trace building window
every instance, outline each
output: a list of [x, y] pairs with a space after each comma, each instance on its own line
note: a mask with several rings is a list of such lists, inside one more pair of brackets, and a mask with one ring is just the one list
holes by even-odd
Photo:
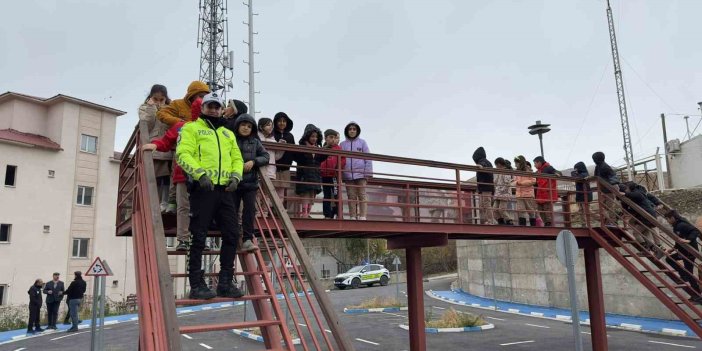
[[85, 238], [74, 238], [72, 242], [72, 258], [87, 258], [88, 256], [88, 249], [89, 239]]
[[7, 165], [6, 168], [4, 184], [5, 186], [14, 187], [16, 183], [16, 178], [17, 166], [13, 165]]
[[48, 177], [50, 178], [54, 178], [55, 176], [55, 171], [53, 170], [48, 170]]
[[11, 231], [12, 225], [10, 224], [0, 224], [0, 242], [10, 242]]
[[7, 285], [1, 284], [0, 285], [0, 306], [4, 305], [5, 303], [5, 297], [7, 289]]
[[43, 228], [43, 233], [50, 233], [50, 226], [48, 225], [44, 225]]
[[75, 202], [79, 205], [83, 205], [88, 206], [92, 205], [93, 196], [93, 192], [94, 188], [92, 187], [82, 186], [78, 186], [77, 197], [77, 202]]
[[91, 153], [96, 153], [97, 151], [97, 137], [84, 134], [81, 134], [81, 142], [80, 151]]
[[328, 269], [322, 269], [321, 272], [321, 279], [326, 279], [330, 278], [330, 270]]

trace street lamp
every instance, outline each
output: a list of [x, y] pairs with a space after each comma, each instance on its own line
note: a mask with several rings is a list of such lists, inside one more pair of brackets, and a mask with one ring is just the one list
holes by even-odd
[[528, 127], [529, 131], [529, 134], [534, 135], [538, 135], [540, 144], [541, 156], [544, 157], [543, 144], [543, 142], [542, 135], [550, 131], [552, 129], [548, 128], [551, 124], [542, 124], [540, 120], [537, 120], [535, 124]]

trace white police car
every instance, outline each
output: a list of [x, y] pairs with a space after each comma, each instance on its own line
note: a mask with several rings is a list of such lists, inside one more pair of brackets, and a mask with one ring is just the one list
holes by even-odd
[[366, 265], [356, 266], [344, 273], [337, 275], [334, 280], [334, 284], [337, 288], [342, 290], [348, 287], [357, 288], [362, 285], [372, 286], [377, 283], [385, 287], [389, 281], [389, 271], [381, 265], [375, 264]]

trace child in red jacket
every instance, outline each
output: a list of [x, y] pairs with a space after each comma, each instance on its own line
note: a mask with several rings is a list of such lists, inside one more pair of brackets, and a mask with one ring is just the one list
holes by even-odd
[[[190, 236], [189, 227], [190, 219], [189, 215], [190, 211], [189, 197], [186, 182], [186, 177], [181, 167], [174, 160], [173, 165], [173, 175], [172, 182], [176, 185], [177, 223], [177, 238], [178, 242], [177, 251], [188, 251], [188, 245], [190, 241]], [[181, 121], [169, 128], [163, 137], [152, 140], [152, 143], [142, 146], [142, 151], [154, 151], [167, 152], [175, 149], [180, 130], [187, 121]], [[191, 116], [193, 121], [197, 119], [200, 114], [201, 109], [202, 99], [198, 97], [191, 105]]]
[[[323, 185], [323, 193], [324, 197], [323, 208], [323, 213], [325, 218], [332, 219], [338, 214], [338, 202], [339, 196], [337, 180], [339, 169], [343, 170], [346, 163], [345, 157], [331, 156], [321, 163], [320, 167], [323, 184], [331, 184], [329, 185]], [[340, 134], [336, 131], [332, 129], [327, 129], [324, 133], [325, 140], [324, 147], [336, 150], [341, 150], [339, 144], [340, 138]], [[342, 161], [340, 167], [338, 165], [338, 160]]]

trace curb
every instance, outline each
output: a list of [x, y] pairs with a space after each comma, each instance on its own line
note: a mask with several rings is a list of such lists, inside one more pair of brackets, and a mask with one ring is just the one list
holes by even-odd
[[[231, 331], [235, 334], [248, 339], [259, 342], [264, 342], [264, 340], [262, 336], [248, 332], [238, 329], [232, 329]], [[293, 344], [298, 346], [301, 342], [299, 338], [295, 338], [297, 339], [293, 339]], [[283, 342], [284, 346], [285, 342]]]
[[[458, 332], [474, 332], [488, 330], [495, 328], [494, 324], [489, 323], [484, 325], [475, 327], [451, 328], [425, 328], [425, 333], [437, 333]], [[409, 326], [402, 324], [398, 326], [405, 330], [409, 330]]]
[[344, 308], [343, 312], [349, 314], [375, 313], [384, 312], [392, 312], [407, 311], [409, 307], [392, 307], [388, 308], [381, 308], [359, 309], [352, 309]]
[[[498, 306], [497, 308], [492, 304], [469, 303], [465, 301], [445, 297], [435, 294], [433, 290], [424, 291], [429, 297], [449, 303], [463, 306], [476, 308], [506, 313], [518, 314], [520, 315], [572, 323], [572, 319], [571, 315], [564, 315], [555, 313], [529, 312], [521, 312], [520, 309], [510, 308], [506, 309]], [[645, 329], [641, 324], [621, 323], [607, 323], [606, 326], [612, 328], [625, 330], [659, 334], [673, 336], [694, 337], [695, 335], [691, 334], [686, 330], [671, 328], [663, 328], [655, 330]], [[583, 318], [580, 323], [582, 325], [590, 325], [590, 318]], [[460, 293], [464, 293], [460, 290], [453, 290], [453, 292]]]

